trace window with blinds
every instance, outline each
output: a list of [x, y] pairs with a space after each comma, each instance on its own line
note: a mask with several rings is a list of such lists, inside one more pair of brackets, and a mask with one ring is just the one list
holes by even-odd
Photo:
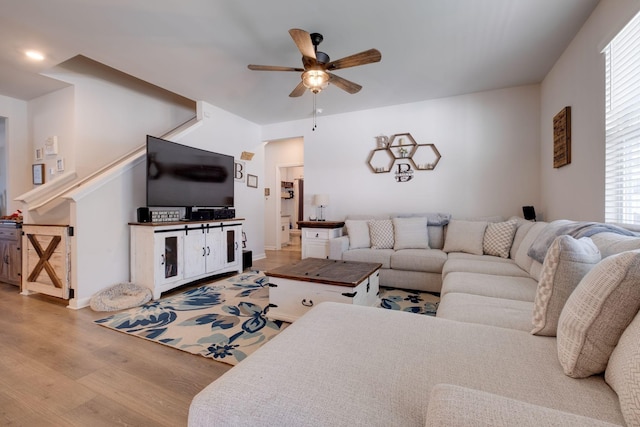
[[606, 145], [605, 203], [605, 221], [610, 223], [633, 224], [640, 224], [640, 14], [637, 14], [627, 25], [609, 44], [604, 50], [606, 71], [606, 123], [605, 127]]

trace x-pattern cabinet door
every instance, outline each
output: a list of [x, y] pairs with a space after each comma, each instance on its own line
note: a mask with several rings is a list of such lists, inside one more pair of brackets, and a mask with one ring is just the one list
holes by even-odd
[[71, 251], [70, 226], [23, 225], [22, 293], [37, 292], [69, 300], [70, 290], [70, 255]]

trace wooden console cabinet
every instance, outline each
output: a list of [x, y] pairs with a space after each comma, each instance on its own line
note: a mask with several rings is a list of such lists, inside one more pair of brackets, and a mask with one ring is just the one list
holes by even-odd
[[22, 229], [20, 224], [14, 223], [0, 223], [0, 282], [9, 283], [20, 287], [21, 281], [22, 262], [21, 243], [21, 239]]
[[162, 293], [184, 284], [222, 273], [242, 271], [242, 219], [226, 220], [161, 223], [130, 223], [131, 273], [131, 282], [147, 287], [153, 291], [153, 298], [158, 299]]

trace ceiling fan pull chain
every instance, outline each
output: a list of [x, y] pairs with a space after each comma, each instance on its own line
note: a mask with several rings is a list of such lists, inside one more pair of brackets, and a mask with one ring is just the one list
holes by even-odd
[[317, 111], [316, 104], [316, 93], [313, 93], [313, 126], [312, 131], [315, 131], [316, 127], [316, 115]]

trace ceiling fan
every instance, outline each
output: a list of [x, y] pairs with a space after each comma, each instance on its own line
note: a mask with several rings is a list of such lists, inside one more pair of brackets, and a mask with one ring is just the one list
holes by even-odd
[[333, 61], [329, 57], [326, 53], [317, 50], [318, 46], [323, 40], [323, 36], [318, 33], [312, 33], [299, 29], [290, 29], [289, 33], [302, 55], [303, 68], [295, 67], [256, 65], [251, 64], [247, 67], [252, 70], [265, 71], [292, 71], [301, 72], [301, 81], [291, 93], [289, 97], [299, 97], [308, 89], [316, 95], [330, 83], [351, 94], [359, 92], [362, 86], [333, 74], [332, 71], [381, 61], [381, 53], [375, 49], [371, 49]]

